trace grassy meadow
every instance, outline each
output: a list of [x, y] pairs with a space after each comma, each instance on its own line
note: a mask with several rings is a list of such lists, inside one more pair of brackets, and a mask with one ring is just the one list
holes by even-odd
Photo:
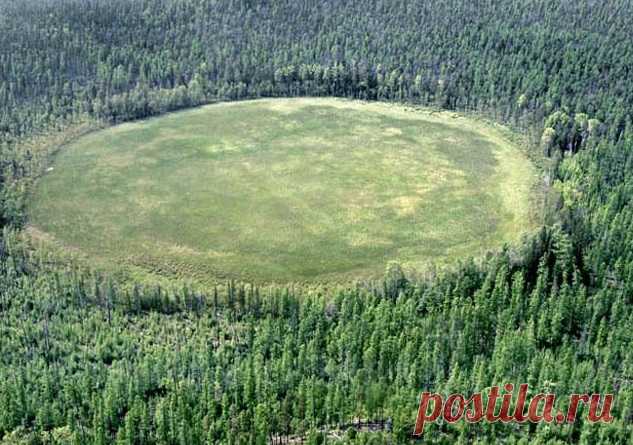
[[32, 229], [66, 249], [80, 252], [98, 263], [209, 282], [217, 279], [234, 278], [262, 282], [309, 281], [380, 275], [389, 259], [417, 268], [467, 255], [474, 255], [517, 238], [530, 227], [529, 194], [538, 174], [530, 161], [497, 128], [453, 114], [409, 109], [403, 106], [332, 99], [301, 98], [261, 100], [216, 104], [110, 128], [83, 136], [61, 150], [48, 172], [38, 182], [29, 212]]

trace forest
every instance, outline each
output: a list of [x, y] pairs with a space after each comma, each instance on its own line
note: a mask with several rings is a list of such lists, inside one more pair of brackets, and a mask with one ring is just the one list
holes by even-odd
[[[461, 444], [627, 444], [633, 442], [633, 30], [633, 4], [627, 0], [590, 1], [504, 0], [22, 0], [0, 0], [0, 444], [395, 444], [406, 443]], [[38, 248], [27, 235], [29, 194], [55, 154], [68, 141], [89, 130], [203, 104], [246, 98], [326, 96], [411, 104], [476, 115], [506, 125], [528, 140], [542, 170], [545, 204], [540, 228], [534, 235], [478, 258], [465, 258], [450, 267], [407, 273], [396, 263], [387, 264], [382, 280], [318, 286], [280, 285], [261, 286], [231, 281], [204, 288], [189, 282], [132, 282]], [[504, 383], [529, 383], [531, 392], [555, 392], [560, 398], [573, 393], [614, 393], [611, 424], [591, 424], [581, 414], [574, 424], [428, 424], [421, 439], [411, 438], [421, 391], [470, 394]], [[379, 426], [372, 432], [358, 426], [370, 421]]]

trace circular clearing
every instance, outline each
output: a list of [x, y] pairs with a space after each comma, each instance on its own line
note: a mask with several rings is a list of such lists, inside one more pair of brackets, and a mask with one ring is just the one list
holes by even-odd
[[261, 100], [216, 104], [105, 129], [80, 138], [62, 150], [53, 167], [37, 184], [30, 211], [32, 226], [64, 246], [109, 264], [124, 264], [146, 271], [210, 281], [215, 279], [234, 278], [263, 282], [314, 280], [377, 276], [391, 259], [415, 267], [483, 251], [515, 239], [530, 227], [528, 197], [537, 173], [525, 155], [492, 126], [452, 114], [408, 109], [402, 106], [335, 99], [304, 98]]

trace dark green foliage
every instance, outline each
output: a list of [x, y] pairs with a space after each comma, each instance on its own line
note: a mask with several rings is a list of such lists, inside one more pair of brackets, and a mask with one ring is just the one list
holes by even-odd
[[[411, 433], [420, 390], [473, 393], [494, 384], [528, 382], [535, 391], [552, 389], [561, 397], [572, 392], [615, 392], [614, 424], [536, 425], [431, 425], [426, 434], [426, 443], [517, 443], [628, 444], [633, 438], [633, 199], [633, 47], [631, 40], [632, 3], [628, 1], [390, 1], [32, 0], [0, 0], [0, 223], [17, 228], [24, 224], [24, 205], [31, 182], [45, 167], [50, 145], [38, 142], [37, 135], [67, 134], [81, 122], [129, 120], [210, 101], [263, 96], [327, 95], [410, 102], [484, 114], [522, 130], [552, 160], [544, 174], [553, 203], [544, 229], [521, 245], [423, 278], [405, 277], [395, 265], [389, 268], [384, 283], [366, 283], [346, 289], [258, 289], [232, 282], [211, 292], [186, 287], [124, 286], [113, 278], [56, 264], [23, 244], [18, 233], [5, 227], [0, 244], [0, 439], [5, 443], [191, 444], [202, 443], [283, 443], [301, 437], [311, 444], [334, 440], [323, 431], [339, 427], [346, 443], [404, 443]], [[353, 429], [357, 419], [392, 419], [391, 432], [369, 433]]]

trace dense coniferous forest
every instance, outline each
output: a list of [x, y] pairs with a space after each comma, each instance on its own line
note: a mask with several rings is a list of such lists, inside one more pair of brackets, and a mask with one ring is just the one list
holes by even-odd
[[[0, 362], [0, 444], [124, 444], [409, 443], [421, 390], [470, 394], [496, 384], [528, 382], [534, 393], [615, 393], [612, 424], [589, 424], [583, 418], [572, 424], [428, 424], [423, 443], [624, 444], [633, 442], [633, 62], [633, 4], [627, 0], [594, 1], [498, 0], [363, 0], [345, 1], [269, 0], [0, 0]], [[445, 270], [406, 275], [396, 263], [388, 266], [383, 281], [336, 286], [256, 286], [222, 282], [214, 289], [200, 289], [192, 285], [120, 282], [85, 265], [64, 263], [36, 248], [23, 235], [29, 190], [63, 142], [90, 129], [211, 102], [277, 96], [333, 96], [409, 103], [476, 114], [507, 125], [526, 136], [542, 165], [546, 201], [542, 228], [523, 242]], [[366, 432], [353, 423], [375, 421], [379, 431]]]

